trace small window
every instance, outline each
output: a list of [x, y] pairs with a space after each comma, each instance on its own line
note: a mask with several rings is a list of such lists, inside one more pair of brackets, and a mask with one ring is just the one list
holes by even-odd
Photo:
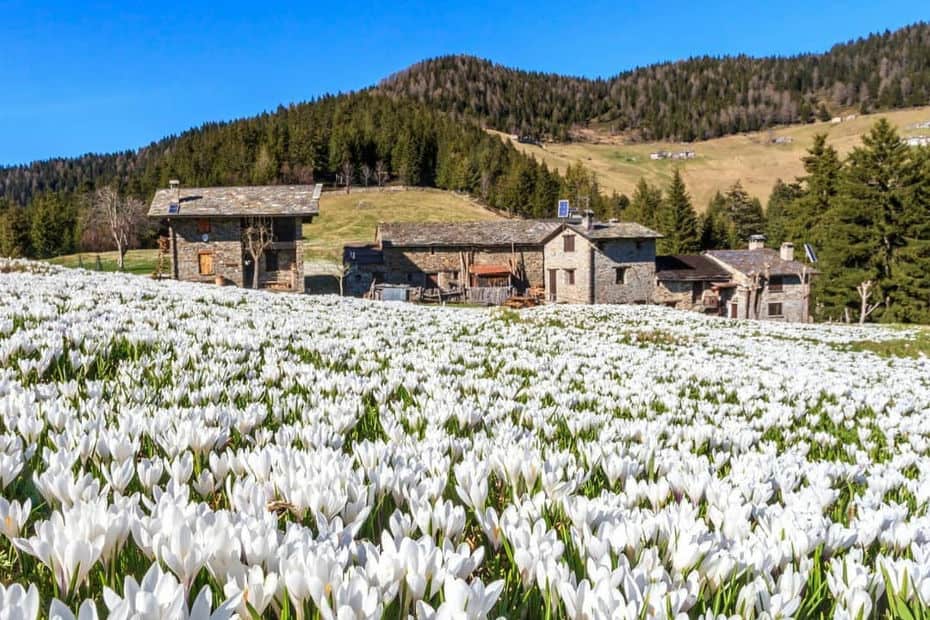
[[215, 274], [214, 261], [214, 254], [209, 252], [199, 253], [198, 257], [199, 274], [206, 276]]
[[701, 301], [703, 295], [704, 289], [704, 283], [700, 281], [692, 282], [692, 303], [695, 304]]
[[773, 317], [782, 317], [783, 313], [782, 303], [768, 303], [768, 316]]
[[782, 276], [772, 276], [769, 280], [769, 292], [782, 292], [783, 290], [784, 280]]
[[435, 255], [435, 247], [430, 246], [430, 255]]
[[211, 233], [211, 221], [205, 218], [197, 219], [197, 233], [201, 235]]
[[565, 281], [567, 285], [575, 285], [575, 269], [566, 269], [565, 272]]
[[626, 284], [627, 267], [619, 267], [615, 269], [615, 284]]
[[575, 235], [567, 235], [563, 237], [563, 252], [574, 252], [575, 248]]
[[279, 269], [278, 252], [269, 250], [265, 252], [265, 270], [270, 272], [273, 271], [278, 271]]

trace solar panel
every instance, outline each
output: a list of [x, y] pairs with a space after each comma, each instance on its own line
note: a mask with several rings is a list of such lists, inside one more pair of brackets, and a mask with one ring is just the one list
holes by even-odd
[[569, 200], [565, 199], [560, 199], [558, 202], [558, 218], [567, 218], [570, 212], [569, 205]]
[[180, 208], [179, 204], [175, 203], [170, 203], [168, 209], [168, 214], [171, 215], [178, 214], [180, 209]]
[[817, 256], [815, 251], [812, 245], [805, 243], [804, 246], [805, 253], [808, 259], [812, 263], [817, 263]]

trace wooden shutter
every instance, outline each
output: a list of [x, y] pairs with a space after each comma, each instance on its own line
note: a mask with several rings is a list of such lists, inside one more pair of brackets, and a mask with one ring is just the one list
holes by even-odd
[[214, 266], [214, 257], [213, 253], [201, 253], [198, 255], [199, 271], [200, 275], [212, 275], [215, 273]]

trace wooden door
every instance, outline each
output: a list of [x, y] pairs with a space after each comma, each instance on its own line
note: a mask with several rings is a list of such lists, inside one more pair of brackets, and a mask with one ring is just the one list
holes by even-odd
[[557, 269], [549, 269], [549, 276], [548, 297], [549, 301], [556, 301], [557, 297]]

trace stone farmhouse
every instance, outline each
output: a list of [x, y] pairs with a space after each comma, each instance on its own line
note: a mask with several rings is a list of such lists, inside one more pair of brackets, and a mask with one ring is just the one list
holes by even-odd
[[709, 257], [701, 255], [664, 255], [656, 257], [656, 283], [653, 301], [671, 307], [711, 314], [720, 314], [719, 287], [730, 285], [730, 273], [721, 265]]
[[[160, 247], [169, 260], [171, 278], [180, 280], [252, 287], [254, 269], [259, 269], [259, 288], [302, 292], [304, 288], [302, 225], [311, 221], [319, 212], [320, 186], [266, 186], [199, 188], [182, 188], [177, 181], [172, 181], [169, 188], [156, 191], [147, 216], [160, 222], [164, 233]], [[268, 232], [270, 238], [256, 264], [246, 246], [245, 233], [250, 226]]]
[[764, 237], [758, 235], [750, 238], [748, 250], [712, 250], [705, 253], [730, 273], [731, 279], [729, 287], [721, 288], [720, 307], [726, 309], [726, 316], [733, 318], [780, 320], [791, 322], [810, 322], [810, 287], [812, 279], [818, 273], [807, 265], [794, 260], [794, 248], [792, 243], [783, 243], [779, 251], [764, 247]]
[[779, 251], [764, 247], [764, 237], [754, 236], [746, 250], [712, 250], [700, 255], [655, 256], [658, 233], [632, 222], [596, 222], [590, 214], [577, 221], [513, 220], [492, 222], [380, 224], [374, 244], [347, 246], [343, 249], [348, 293], [360, 296], [372, 293], [378, 286], [401, 287], [436, 292], [432, 299], [443, 299], [445, 293], [456, 293], [469, 300], [499, 303], [511, 294], [529, 293], [552, 303], [658, 303], [681, 309], [737, 318], [809, 322], [810, 283], [817, 272], [794, 258], [793, 244], [783, 244]]
[[378, 226], [375, 244], [344, 247], [344, 263], [348, 268], [346, 289], [350, 294], [363, 295], [379, 285], [404, 285], [432, 291], [459, 291], [473, 301], [487, 300], [490, 292], [506, 289], [508, 293], [543, 293], [554, 302], [599, 303], [649, 302], [651, 294], [657, 233], [637, 224], [595, 222], [589, 214], [578, 223], [543, 220], [515, 220], [457, 223], [383, 223]]
[[739, 250], [712, 250], [700, 255], [657, 256], [655, 301], [673, 307], [736, 318], [805, 322], [810, 321], [810, 283], [817, 272], [806, 265], [794, 260], [793, 243], [783, 243], [779, 251], [764, 247], [764, 236], [755, 236], [750, 239], [749, 249]]

